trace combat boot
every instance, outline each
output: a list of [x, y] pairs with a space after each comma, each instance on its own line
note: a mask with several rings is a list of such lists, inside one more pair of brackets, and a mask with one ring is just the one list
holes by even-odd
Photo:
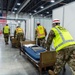
[[57, 75], [51, 70], [48, 71], [49, 75]]

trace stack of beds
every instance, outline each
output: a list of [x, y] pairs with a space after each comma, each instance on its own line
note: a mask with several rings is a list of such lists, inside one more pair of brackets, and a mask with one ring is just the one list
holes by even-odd
[[54, 51], [46, 51], [46, 49], [35, 44], [35, 41], [21, 41], [20, 55], [21, 53], [21, 52], [29, 58], [39, 69], [40, 73], [42, 72], [42, 68], [51, 67], [49, 66], [54, 66], [56, 59], [56, 52]]

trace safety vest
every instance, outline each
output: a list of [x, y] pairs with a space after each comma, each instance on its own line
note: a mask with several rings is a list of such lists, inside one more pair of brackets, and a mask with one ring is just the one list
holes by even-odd
[[23, 33], [23, 29], [21, 28], [16, 28], [16, 34], [21, 33]]
[[40, 38], [45, 37], [45, 33], [44, 28], [43, 26], [39, 26], [36, 28], [37, 32], [37, 38]]
[[4, 33], [9, 33], [9, 28], [10, 30], [9, 26], [4, 26]]
[[60, 26], [56, 26], [52, 28], [53, 32], [54, 30], [55, 36], [53, 40], [54, 46], [56, 50], [56, 52], [57, 52], [62, 49], [70, 45], [75, 44], [75, 42], [73, 38], [68, 31], [64, 28]]

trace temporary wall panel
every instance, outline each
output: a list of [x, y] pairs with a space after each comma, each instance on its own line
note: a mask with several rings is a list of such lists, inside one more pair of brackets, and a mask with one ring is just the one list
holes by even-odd
[[64, 11], [65, 12], [64, 15], [64, 27], [68, 29], [66, 30], [70, 30], [69, 31], [75, 40], [75, 2], [73, 2], [65, 6]]
[[64, 19], [63, 21], [64, 15], [64, 9], [63, 8], [65, 7], [60, 7], [58, 8], [53, 10], [52, 12], [53, 16], [52, 15], [52, 20], [57, 19], [61, 20], [60, 21], [60, 25], [63, 26], [64, 24]]
[[62, 26], [66, 28], [70, 33], [73, 37], [75, 41], [75, 1], [71, 3], [70, 3], [59, 8], [54, 9], [52, 15], [53, 13], [53, 18], [51, 19], [60, 19], [61, 25]]
[[30, 34], [31, 32], [30, 27], [31, 23], [30, 25], [30, 19], [27, 19], [26, 22], [26, 39], [29, 40], [30, 40]]
[[25, 21], [21, 21], [20, 25], [24, 32], [24, 36], [26, 37], [26, 34], [25, 36], [26, 32], [25, 30], [26, 26]]
[[35, 39], [34, 35], [35, 33], [34, 22], [34, 17], [31, 17], [30, 24], [31, 24], [30, 27], [31, 32], [30, 33], [30, 40], [34, 41]]

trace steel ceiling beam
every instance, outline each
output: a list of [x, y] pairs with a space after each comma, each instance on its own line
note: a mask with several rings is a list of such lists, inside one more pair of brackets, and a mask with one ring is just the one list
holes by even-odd
[[33, 14], [33, 16], [49, 8], [65, 0], [59, 0], [59, 1], [52, 4], [40, 10]]
[[16, 14], [19, 14], [22, 9], [31, 1], [29, 0], [24, 0], [24, 1], [18, 10]]

